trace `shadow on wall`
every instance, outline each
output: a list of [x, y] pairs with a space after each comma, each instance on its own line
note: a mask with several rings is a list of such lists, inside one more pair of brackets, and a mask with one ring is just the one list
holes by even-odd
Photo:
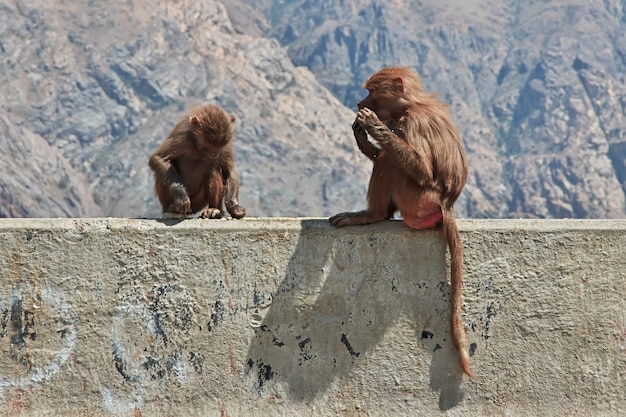
[[[460, 388], [462, 377], [458, 362], [458, 354], [450, 342], [449, 333], [450, 305], [445, 256], [446, 246], [442, 239], [425, 238], [441, 231], [412, 231], [398, 221], [398, 232], [390, 234], [377, 225], [336, 229], [320, 228], [319, 221], [303, 220], [301, 233], [295, 250], [288, 264], [285, 276], [277, 291], [265, 302], [258, 300], [260, 320], [248, 353], [248, 374], [254, 381], [261, 395], [279, 397], [287, 394], [292, 400], [309, 402], [326, 391], [336, 378], [340, 384], [350, 379], [353, 368], [370, 356], [391, 326], [403, 316], [412, 324], [415, 336], [425, 350], [431, 352], [430, 375], [430, 389], [440, 392], [439, 407], [443, 410], [455, 407], [463, 397]], [[426, 364], [413, 363], [414, 355], [402, 359], [390, 357], [390, 360], [407, 360], [406, 366], [426, 368]], [[428, 357], [418, 353], [417, 358]]]

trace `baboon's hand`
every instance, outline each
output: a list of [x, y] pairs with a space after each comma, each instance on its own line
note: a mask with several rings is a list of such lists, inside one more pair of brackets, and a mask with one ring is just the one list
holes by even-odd
[[173, 184], [171, 190], [174, 198], [173, 205], [174, 211], [177, 213], [186, 214], [191, 211], [191, 202], [189, 197], [183, 185], [181, 184]]
[[235, 219], [239, 219], [243, 218], [246, 214], [246, 209], [242, 206], [237, 204], [227, 208], [229, 212], [230, 215]]
[[378, 129], [385, 126], [378, 117], [375, 112], [374, 112], [368, 108], [361, 108], [357, 114], [356, 122], [362, 127], [371, 135], [375, 129]]
[[366, 141], [367, 139], [367, 133], [364, 127], [361, 126], [357, 120], [356, 119], [352, 126], [353, 131], [355, 139], [358, 141]]

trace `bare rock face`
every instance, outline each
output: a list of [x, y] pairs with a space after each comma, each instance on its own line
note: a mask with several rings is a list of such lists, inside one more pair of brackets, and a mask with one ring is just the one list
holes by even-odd
[[[275, 40], [236, 33], [221, 2], [128, 1], [86, 6], [77, 3], [70, 6], [43, 1], [2, 7], [0, 91], [6, 99], [0, 113], [13, 126], [0, 140], [19, 143], [3, 156], [17, 164], [32, 138], [46, 138], [45, 149], [58, 156], [76, 190], [90, 190], [79, 199], [70, 199], [62, 188], [53, 190], [39, 182], [44, 202], [38, 206], [23, 197], [25, 190], [10, 180], [3, 188], [3, 205], [10, 201], [22, 201], [1, 213], [7, 216], [46, 216], [50, 213], [68, 216], [119, 216], [148, 217], [160, 215], [147, 159], [190, 107], [206, 102], [217, 103], [236, 116], [235, 154], [241, 181], [240, 197], [250, 216], [279, 215], [324, 215], [364, 206], [369, 164], [357, 155], [350, 128], [354, 115], [327, 91], [307, 69], [295, 67], [282, 47]], [[35, 179], [42, 176], [32, 171], [35, 164], [22, 164], [23, 175]], [[81, 206], [65, 211], [53, 209], [67, 199]], [[16, 175], [3, 163], [3, 178]], [[22, 39], [32, 39], [23, 45]]]
[[623, 2], [578, 0], [522, 1], [437, 0], [433, 2], [361, 0], [339, 1], [296, 0], [287, 2], [242, 0], [189, 2], [185, 1], [140, 0], [86, 3], [35, 0], [0, 5], [0, 98], [0, 216], [110, 216], [151, 217], [160, 215], [147, 159], [190, 107], [207, 102], [219, 104], [236, 116], [235, 159], [241, 180], [241, 200], [251, 216], [323, 216], [363, 207], [371, 165], [358, 151], [350, 129], [357, 101], [363, 97], [362, 83], [370, 74], [386, 65], [410, 65], [421, 74], [425, 87], [446, 102], [465, 142], [470, 169], [469, 181], [455, 207], [461, 217], [624, 217], [626, 213], [626, 11]]
[[260, 2], [257, 8], [273, 23], [269, 32], [287, 46], [294, 64], [305, 66], [347, 106], [353, 106], [361, 95], [360, 84], [373, 72], [387, 65], [408, 65], [417, 69], [429, 91], [438, 92], [447, 104], [462, 133], [468, 153], [471, 177], [457, 204], [457, 213], [472, 217], [622, 217], [626, 214], [625, 189], [625, 157], [626, 59], [626, 9], [623, 2], [574, 0], [526, 1], [493, 1], [463, 0], [382, 2], [377, 0], [327, 1], [301, 0], [268, 5]]
[[100, 209], [94, 202], [82, 174], [73, 169], [64, 157], [42, 138], [24, 127], [18, 127], [5, 115], [0, 114], [0, 165], [4, 173], [0, 177], [0, 217], [77, 217], [102, 214]]

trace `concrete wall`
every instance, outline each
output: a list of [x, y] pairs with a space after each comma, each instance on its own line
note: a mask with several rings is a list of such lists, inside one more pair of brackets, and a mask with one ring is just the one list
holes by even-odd
[[626, 416], [626, 221], [459, 221], [465, 248], [464, 318], [471, 347], [474, 380], [461, 376], [448, 334], [449, 311], [445, 248], [439, 231], [411, 231], [398, 222], [333, 230], [324, 219], [275, 219], [162, 221], [118, 219], [3, 219], [0, 224], [0, 416], [394, 416], [497, 416]]

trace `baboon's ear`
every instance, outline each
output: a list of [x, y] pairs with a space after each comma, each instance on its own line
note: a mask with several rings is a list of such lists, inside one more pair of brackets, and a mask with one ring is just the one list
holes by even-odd
[[403, 95], [405, 92], [405, 84], [402, 78], [401, 77], [397, 77], [396, 79], [395, 77], [395, 82], [397, 83], [400, 90]]

